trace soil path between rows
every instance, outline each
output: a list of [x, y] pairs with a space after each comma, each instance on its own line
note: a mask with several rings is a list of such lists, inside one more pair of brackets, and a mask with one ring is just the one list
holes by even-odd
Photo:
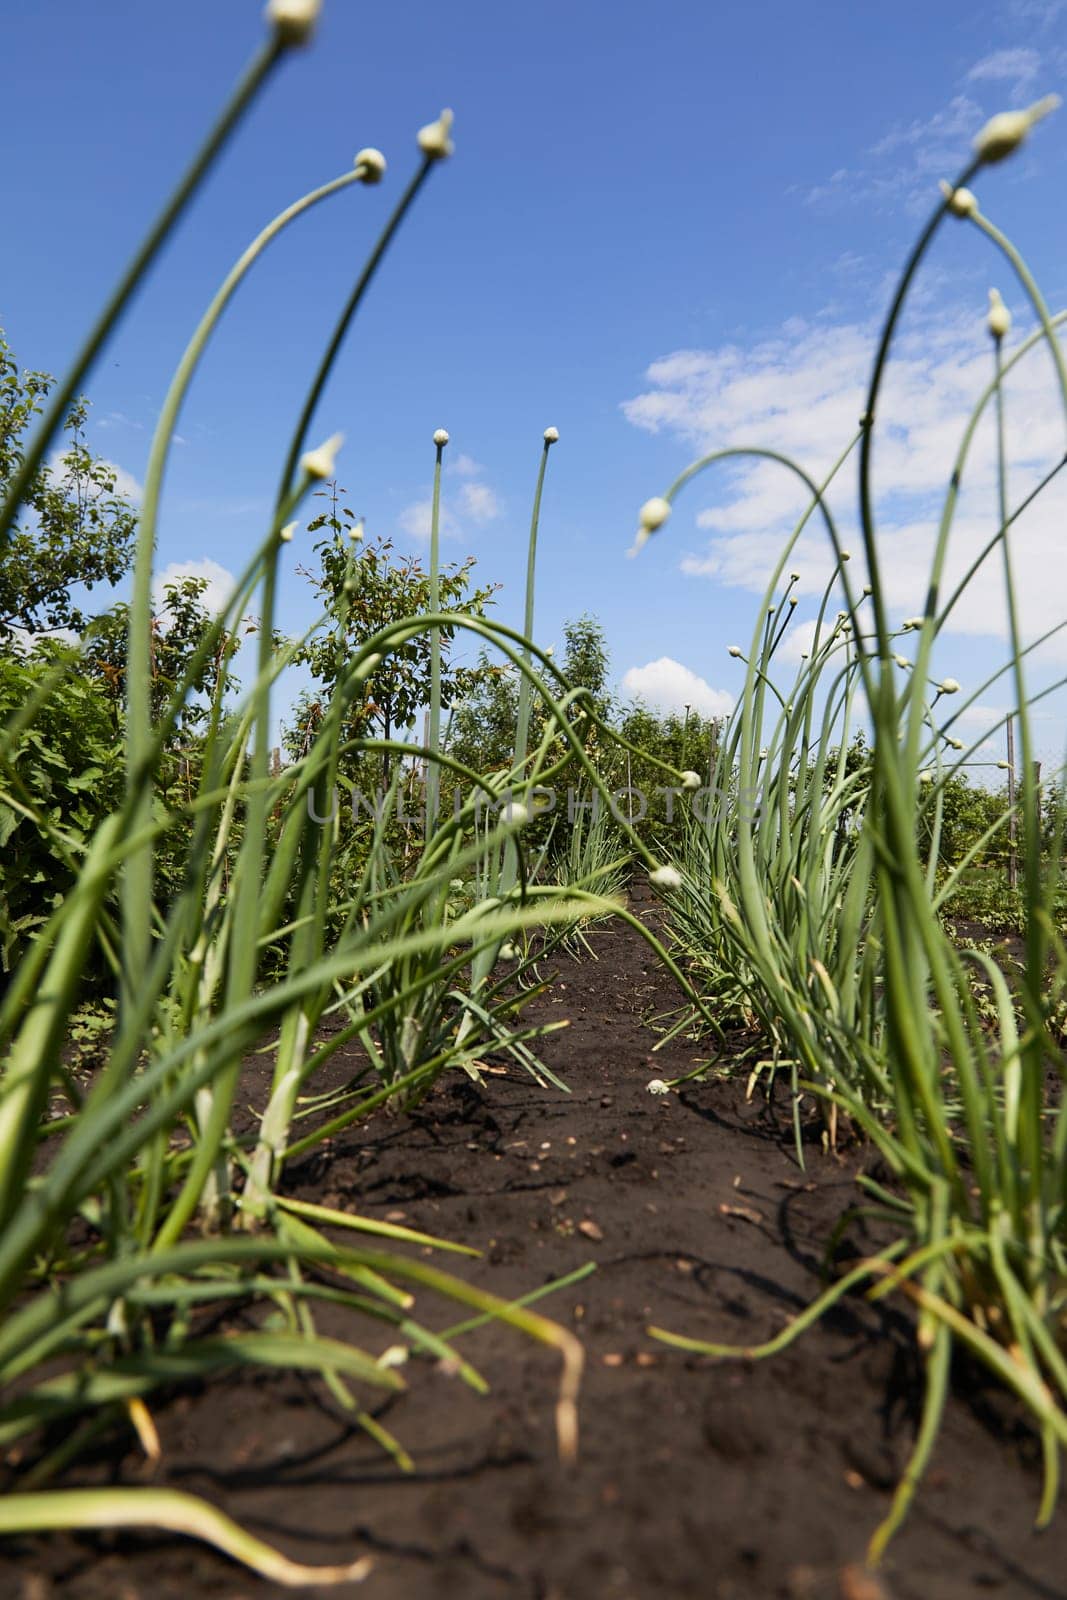
[[[427, 1361], [408, 1364], [409, 1392], [377, 1413], [413, 1453], [417, 1471], [404, 1477], [315, 1381], [288, 1374], [250, 1374], [179, 1395], [157, 1411], [165, 1462], [155, 1481], [202, 1494], [301, 1561], [340, 1561], [369, 1550], [376, 1566], [365, 1585], [298, 1592], [383, 1600], [958, 1600], [988, 1594], [1011, 1600], [1067, 1598], [1067, 1505], [1045, 1535], [1031, 1529], [1039, 1491], [1035, 1440], [1007, 1398], [963, 1372], [925, 1485], [875, 1584], [859, 1571], [867, 1538], [885, 1511], [914, 1434], [918, 1392], [909, 1325], [901, 1310], [853, 1300], [771, 1361], [718, 1363], [669, 1350], [646, 1337], [649, 1321], [700, 1337], [748, 1344], [770, 1336], [819, 1292], [822, 1253], [836, 1218], [858, 1198], [854, 1177], [865, 1152], [826, 1156], [812, 1143], [805, 1174], [796, 1165], [786, 1109], [744, 1099], [744, 1075], [694, 1084], [665, 1099], [648, 1095], [649, 1078], [681, 1076], [709, 1052], [682, 1038], [656, 1054], [646, 1020], [678, 1002], [642, 939], [617, 920], [592, 934], [597, 960], [557, 957], [542, 968], [553, 981], [530, 1014], [570, 1024], [543, 1041], [542, 1058], [570, 1084], [569, 1095], [542, 1088], [512, 1066], [479, 1086], [453, 1075], [410, 1117], [378, 1115], [296, 1169], [288, 1187], [300, 1197], [403, 1222], [481, 1248], [481, 1259], [437, 1258], [478, 1285], [511, 1298], [595, 1260], [597, 1272], [539, 1306], [580, 1333], [587, 1350], [577, 1467], [559, 1467], [554, 1434], [557, 1358], [500, 1326], [475, 1331], [461, 1345], [492, 1386], [483, 1398]], [[0, 1595], [29, 1600], [262, 1600], [285, 1594], [191, 1542], [160, 1537], [55, 1537], [0, 1546]], [[320, 1330], [384, 1349], [390, 1332], [376, 1336], [327, 1307]], [[120, 1462], [87, 1468], [83, 1481], [145, 1481], [133, 1451]], [[464, 1314], [421, 1295], [415, 1314], [442, 1329]], [[249, 1069], [248, 1098], [260, 1104], [266, 1082], [262, 1062]], [[353, 1070], [352, 1058], [334, 1063], [338, 1081]]]

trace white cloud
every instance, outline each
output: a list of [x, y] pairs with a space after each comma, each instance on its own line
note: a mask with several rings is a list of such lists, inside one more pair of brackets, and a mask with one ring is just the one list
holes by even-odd
[[663, 712], [683, 712], [686, 706], [705, 717], [721, 717], [729, 714], [735, 701], [728, 691], [716, 689], [689, 668], [666, 655], [641, 667], [631, 667], [622, 677], [622, 688], [628, 694]]
[[201, 599], [210, 612], [219, 613], [232, 597], [236, 579], [230, 571], [211, 558], [205, 557], [198, 560], [171, 563], [156, 574], [153, 583], [153, 605], [157, 610], [162, 606], [165, 586], [175, 584], [188, 577], [207, 580], [207, 587]]
[[[647, 388], [622, 406], [629, 421], [651, 432], [676, 434], [696, 453], [740, 443], [770, 446], [793, 457], [819, 482], [856, 431], [874, 346], [873, 326], [792, 322], [786, 330], [750, 345], [675, 352], [649, 366]], [[893, 614], [902, 618], [922, 609], [940, 507], [967, 416], [992, 374], [981, 304], [968, 313], [939, 314], [929, 305], [906, 320], [896, 341], [880, 404], [873, 459], [883, 578]], [[691, 506], [697, 524], [712, 536], [702, 550], [678, 549], [683, 571], [762, 593], [780, 556], [784, 540], [808, 503], [804, 486], [777, 462], [748, 458], [715, 465], [686, 492], [664, 537], [684, 538], [684, 511]], [[1067, 573], [1063, 561], [1063, 527], [1067, 519], [1067, 484], [1057, 479], [1014, 524], [1011, 541], [1025, 635], [1032, 639], [1067, 617]], [[1039, 347], [1010, 374], [1005, 387], [1011, 503], [1017, 504], [1063, 454], [1064, 422], [1047, 353]], [[942, 593], [961, 578], [996, 527], [996, 455], [992, 419], [988, 412], [975, 437], [955, 518]], [[995, 553], [977, 575], [947, 624], [952, 633], [1007, 637], [1001, 558]], [[811, 519], [787, 563], [800, 572], [799, 596], [820, 594], [832, 572], [831, 544], [817, 515]], [[866, 581], [855, 517], [856, 457], [852, 457], [826, 497], [855, 558], [849, 572], [856, 590]], [[1067, 658], [1067, 632], [1044, 651], [1046, 657]]]
[[431, 532], [432, 502], [429, 498], [412, 503], [403, 509], [398, 515], [398, 524], [403, 531], [420, 540], [429, 540]]
[[463, 514], [471, 520], [480, 524], [493, 520], [499, 515], [499, 504], [496, 494], [488, 484], [481, 482], [467, 482], [462, 487], [459, 499]]
[[[113, 493], [127, 499], [134, 505], [139, 505], [143, 496], [143, 486], [133, 474], [119, 464], [105, 458], [97, 458], [98, 464], [110, 470], [115, 480]], [[49, 458], [48, 465], [54, 476], [71, 481], [68, 465], [68, 453], [63, 451], [55, 451]], [[87, 486], [82, 490], [94, 499], [101, 498], [104, 491]]]
[[478, 477], [483, 475], [483, 467], [469, 455], [461, 453], [452, 459], [446, 458], [446, 470], [460, 476], [469, 477]]
[[1022, 98], [1034, 84], [1041, 66], [1041, 59], [1037, 51], [1031, 48], [1016, 47], [997, 50], [979, 60], [972, 66], [967, 74], [968, 81], [1006, 82], [1011, 85], [1015, 96]]
[[[471, 457], [460, 456], [451, 469], [464, 479], [454, 497], [443, 493], [440, 514], [441, 536], [451, 539], [461, 538], [466, 524], [484, 525], [496, 519], [500, 513], [500, 502], [494, 489], [478, 476], [483, 470]], [[411, 503], [400, 512], [397, 521], [402, 531], [421, 541], [429, 541], [431, 530], [432, 500], [428, 497]]]
[[[815, 639], [818, 623], [816, 617], [801, 621], [794, 619], [788, 627], [778, 650], [777, 657], [792, 664], [799, 663], [803, 657], [810, 656]], [[820, 635], [824, 642], [833, 623], [824, 620]]]

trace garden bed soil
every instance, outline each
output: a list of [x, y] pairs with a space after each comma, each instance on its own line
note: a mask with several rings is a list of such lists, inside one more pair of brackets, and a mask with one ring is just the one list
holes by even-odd
[[[488, 1074], [483, 1088], [451, 1075], [410, 1118], [381, 1114], [296, 1166], [288, 1188], [303, 1198], [395, 1220], [481, 1248], [482, 1258], [440, 1257], [439, 1262], [499, 1295], [517, 1296], [594, 1260], [596, 1273], [539, 1305], [579, 1333], [587, 1350], [577, 1466], [558, 1464], [553, 1415], [559, 1364], [554, 1354], [497, 1325], [470, 1334], [460, 1346], [492, 1385], [483, 1398], [427, 1361], [408, 1364], [409, 1392], [377, 1413], [414, 1454], [416, 1471], [405, 1477], [314, 1381], [297, 1375], [251, 1373], [179, 1394], [155, 1408], [165, 1459], [152, 1481], [201, 1494], [302, 1562], [342, 1561], [368, 1551], [375, 1567], [366, 1584], [298, 1592], [389, 1600], [968, 1600], [1063, 1600], [1067, 1595], [1067, 1505], [1044, 1535], [1031, 1528], [1039, 1492], [1036, 1440], [1013, 1403], [972, 1371], [960, 1370], [927, 1480], [877, 1579], [861, 1568], [867, 1538], [885, 1512], [913, 1438], [920, 1395], [909, 1319], [901, 1307], [851, 1299], [775, 1359], [718, 1363], [656, 1345], [645, 1333], [650, 1321], [701, 1338], [751, 1344], [770, 1336], [819, 1292], [822, 1251], [837, 1219], [858, 1197], [854, 1180], [869, 1151], [821, 1152], [813, 1123], [804, 1173], [794, 1158], [786, 1098], [745, 1100], [744, 1072], [653, 1098], [646, 1083], [687, 1073], [708, 1053], [683, 1038], [656, 1054], [646, 1020], [678, 1003], [670, 985], [634, 932], [616, 921], [591, 936], [598, 960], [557, 957], [543, 967], [553, 984], [531, 1007], [538, 1020], [570, 1020], [543, 1042], [543, 1058], [571, 1085], [569, 1095], [541, 1088], [514, 1066]], [[262, 1600], [285, 1594], [197, 1544], [165, 1536], [58, 1536], [0, 1544], [0, 1596], [48, 1600]], [[135, 1451], [87, 1466], [79, 1481], [148, 1481]], [[368, 1342], [367, 1324], [325, 1307], [320, 1331]], [[417, 1315], [443, 1329], [464, 1312], [420, 1294]], [[260, 1057], [248, 1067], [246, 1098], [262, 1106], [268, 1070]], [[337, 1079], [353, 1072], [355, 1055], [334, 1062]], [[871, 1248], [857, 1224], [846, 1248]]]

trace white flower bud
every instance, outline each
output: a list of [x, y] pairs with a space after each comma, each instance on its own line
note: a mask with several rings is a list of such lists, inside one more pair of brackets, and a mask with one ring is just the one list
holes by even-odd
[[991, 288], [989, 292], [990, 308], [987, 319], [987, 326], [991, 335], [998, 340], [1006, 336], [1011, 329], [1011, 315], [1004, 303], [999, 293], [995, 288]]
[[798, 597], [792, 594], [789, 598], [788, 603], [790, 607], [795, 607], [798, 603]]
[[867, 584], [862, 587], [862, 596], [868, 597], [873, 593], [871, 584]]
[[851, 553], [847, 550], [842, 550], [840, 554], [840, 561], [843, 563], [847, 563], [851, 558]]
[[368, 147], [359, 151], [354, 159], [354, 167], [362, 169], [362, 182], [369, 184], [376, 184], [380, 182], [386, 170], [386, 160], [381, 151], [372, 147]]
[[433, 442], [437, 447], [442, 448], [448, 444], [450, 437], [447, 431], [442, 428], [438, 428], [433, 435]]
[[903, 669], [908, 669], [911, 665], [910, 659], [900, 654], [894, 656], [894, 660], [897, 666]]
[[505, 806], [502, 813], [504, 821], [515, 826], [523, 826], [528, 820], [529, 813], [525, 805], [517, 801], [509, 801]]
[[938, 684], [939, 692], [944, 695], [951, 695], [959, 692], [961, 686], [958, 681], [952, 678], [946, 678]]
[[939, 187], [946, 201], [946, 207], [952, 214], [962, 218], [969, 218], [977, 215], [979, 208], [977, 199], [971, 190], [964, 187], [953, 189], [945, 180], [941, 180]]
[[762, 747], [759, 752], [759, 758], [761, 761], [766, 759], [769, 753], [767, 747]]
[[417, 137], [418, 147], [432, 160], [445, 159], [453, 154], [454, 146], [450, 136], [453, 119], [452, 110], [444, 109], [437, 120], [419, 130]]
[[934, 773], [928, 770], [919, 771], [918, 778], [919, 783], [923, 785], [928, 785], [933, 783], [934, 779]]
[[381, 1368], [394, 1368], [405, 1364], [409, 1357], [409, 1351], [406, 1346], [395, 1345], [387, 1348], [377, 1360], [377, 1365]]
[[348, 530], [348, 534], [349, 540], [353, 543], [357, 543], [363, 540], [364, 536], [365, 519], [361, 517], [354, 527]]
[[654, 533], [668, 520], [671, 513], [671, 506], [669, 501], [661, 497], [653, 497], [646, 501], [641, 508], [639, 514], [639, 527]]
[[282, 528], [279, 533], [279, 539], [283, 542], [291, 542], [299, 523], [294, 521]]
[[732, 645], [728, 647], [728, 653], [731, 657], [740, 658], [742, 654], [741, 646], [736, 645]]
[[1010, 763], [1006, 760], [998, 760], [996, 764], [997, 767], [1002, 770], [1010, 770]]
[[659, 866], [650, 872], [649, 877], [651, 883], [658, 888], [673, 890], [680, 888], [682, 883], [681, 875], [675, 867], [669, 864]]
[[800, 581], [801, 574], [797, 570], [789, 573], [789, 579], [790, 583], [795, 583]]
[[698, 773], [690, 769], [681, 772], [681, 785], [684, 790], [698, 790], [701, 786], [701, 779]]
[[925, 619], [922, 617], [913, 617], [903, 621], [902, 628], [905, 630], [914, 630], [923, 628]]
[[321, 8], [321, 0], [269, 0], [265, 12], [266, 18], [280, 42], [287, 46], [298, 46], [307, 43], [313, 33]]
[[550, 426], [544, 430], [544, 442], [548, 445], [553, 444], [559, 440], [559, 432], [557, 428]]
[[957, 751], [960, 751], [964, 749], [964, 744], [962, 740], [954, 737], [948, 737], [947, 741], [951, 748]]
[[1035, 124], [1059, 106], [1060, 100], [1058, 95], [1049, 95], [1024, 110], [997, 114], [990, 119], [980, 131], [974, 142], [974, 149], [982, 161], [988, 164], [1000, 161], [1013, 152], [1021, 144]]
[[509, 942], [501, 945], [499, 953], [500, 958], [506, 961], [511, 961], [516, 959], [517, 952], [514, 945]]
[[646, 1089], [648, 1093], [654, 1096], [661, 1096], [669, 1094], [670, 1090], [668, 1083], [660, 1078], [654, 1078], [646, 1084]]
[[450, 881], [450, 888], [454, 890], [459, 891], [464, 888], [464, 880], [461, 878], [457, 878]]
[[316, 449], [305, 453], [301, 459], [300, 465], [307, 476], [317, 479], [329, 479], [334, 475], [336, 457], [345, 436], [341, 433], [336, 433]]
[[546, 647], [544, 652], [545, 656], [550, 658], [554, 656], [555, 648], [552, 644]]

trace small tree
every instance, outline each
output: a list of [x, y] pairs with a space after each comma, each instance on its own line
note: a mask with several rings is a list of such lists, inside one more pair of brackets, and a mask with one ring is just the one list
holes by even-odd
[[[207, 579], [190, 575], [164, 585], [162, 599], [152, 616], [151, 701], [153, 719], [159, 719], [185, 674], [192, 655], [201, 646], [214, 618], [202, 599], [209, 586]], [[82, 657], [86, 671], [99, 680], [111, 702], [117, 728], [125, 705], [129, 607], [121, 602], [93, 621], [84, 637]], [[224, 674], [227, 690], [236, 691], [240, 685], [227, 661], [238, 641], [233, 633], [224, 631], [193, 681], [178, 724], [177, 741], [180, 745], [197, 731], [208, 715], [206, 702], [213, 698]], [[253, 631], [255, 624], [249, 619], [245, 631]]]
[[[302, 654], [322, 692], [303, 697], [297, 716], [311, 727], [336, 685], [350, 652], [387, 625], [429, 612], [430, 578], [415, 557], [395, 557], [391, 540], [363, 543], [353, 512], [340, 503], [345, 491], [332, 484], [321, 492], [331, 507], [309, 523], [309, 532], [328, 531], [328, 536], [314, 546], [319, 559], [318, 571], [300, 568], [338, 622], [334, 629], [311, 642]], [[413, 722], [419, 710], [428, 704], [430, 692], [430, 633], [426, 631], [390, 650], [367, 682], [364, 701], [350, 709], [344, 729], [345, 738], [374, 737], [389, 741]], [[473, 617], [481, 617], [498, 585], [470, 589], [474, 558], [443, 568], [439, 585], [442, 609]], [[479, 670], [452, 665], [448, 654], [455, 628], [441, 628], [442, 703], [446, 708], [472, 691]], [[391, 763], [387, 754], [383, 761], [383, 776], [388, 783]], [[350, 561], [353, 538], [358, 545], [357, 560]], [[351, 588], [345, 586], [351, 572]]]
[[[85, 628], [86, 615], [72, 597], [76, 586], [114, 585], [128, 572], [132, 559], [136, 512], [116, 490], [116, 473], [106, 462], [94, 457], [84, 443], [84, 429], [89, 403], [79, 399], [65, 421], [66, 444], [56, 461], [41, 466], [26, 494], [0, 564], [0, 648], [10, 648], [20, 629], [32, 635]], [[20, 369], [0, 329], [0, 498], [23, 460], [24, 438], [55, 381], [45, 373]]]

